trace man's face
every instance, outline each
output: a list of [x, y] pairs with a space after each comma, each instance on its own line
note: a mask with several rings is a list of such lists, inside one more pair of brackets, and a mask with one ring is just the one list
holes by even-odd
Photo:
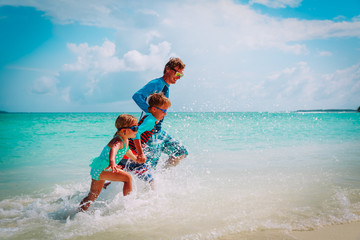
[[169, 77], [168, 82], [170, 84], [175, 84], [177, 81], [178, 80], [183, 76], [183, 68], [181, 71], [178, 67], [172, 68], [169, 67], [168, 69], [169, 73]]

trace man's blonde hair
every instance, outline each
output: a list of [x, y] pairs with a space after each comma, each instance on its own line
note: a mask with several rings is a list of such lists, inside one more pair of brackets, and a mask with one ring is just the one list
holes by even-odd
[[185, 68], [185, 64], [183, 63], [181, 59], [177, 58], [170, 58], [170, 59], [166, 65], [165, 66], [164, 71], [164, 75], [166, 71], [166, 67], [168, 67], [174, 69], [176, 67], [178, 67], [178, 70], [183, 70]]

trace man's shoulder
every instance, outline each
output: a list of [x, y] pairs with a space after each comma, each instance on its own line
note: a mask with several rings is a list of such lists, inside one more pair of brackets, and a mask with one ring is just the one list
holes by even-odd
[[150, 81], [141, 89], [138, 91], [145, 91], [151, 93], [153, 93], [155, 91], [161, 91], [165, 84], [165, 83], [162, 77], [158, 78], [157, 78]]
[[149, 81], [148, 84], [151, 83], [163, 83], [164, 81], [162, 77], [158, 78], [156, 78], [152, 80]]

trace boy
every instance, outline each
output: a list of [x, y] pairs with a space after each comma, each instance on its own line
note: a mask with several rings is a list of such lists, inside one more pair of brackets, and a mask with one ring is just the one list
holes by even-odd
[[[151, 184], [153, 182], [153, 178], [150, 172], [151, 162], [146, 162], [146, 157], [144, 153], [142, 148], [145, 147], [147, 142], [156, 131], [156, 126], [164, 117], [167, 113], [167, 109], [171, 106], [170, 100], [162, 93], [154, 93], [149, 96], [148, 101], [149, 106], [148, 109], [148, 113], [139, 120], [138, 125], [138, 131], [134, 139], [129, 139], [129, 147], [132, 152], [137, 156], [137, 160], [133, 161], [126, 157], [123, 158], [119, 164], [120, 168], [132, 173], [141, 179]], [[109, 182], [104, 185], [104, 189], [111, 183]]]

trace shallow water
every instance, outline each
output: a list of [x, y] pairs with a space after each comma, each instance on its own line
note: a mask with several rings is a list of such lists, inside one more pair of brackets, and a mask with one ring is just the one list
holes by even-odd
[[114, 123], [118, 113], [21, 113], [15, 114], [0, 114], [0, 239], [100, 239], [194, 239], [213, 239], [233, 233], [275, 229], [292, 230], [312, 229], [321, 226], [360, 220], [360, 113], [169, 113], [165, 120], [164, 129], [183, 142], [191, 153], [178, 167], [165, 170], [159, 168], [156, 174], [156, 188], [152, 191], [141, 181], [135, 179], [133, 193], [127, 197], [121, 196], [122, 183], [114, 183], [103, 192], [87, 213], [74, 213], [81, 199], [88, 193], [90, 183], [89, 166], [90, 159], [99, 155], [103, 147], [110, 139], [115, 130]]

